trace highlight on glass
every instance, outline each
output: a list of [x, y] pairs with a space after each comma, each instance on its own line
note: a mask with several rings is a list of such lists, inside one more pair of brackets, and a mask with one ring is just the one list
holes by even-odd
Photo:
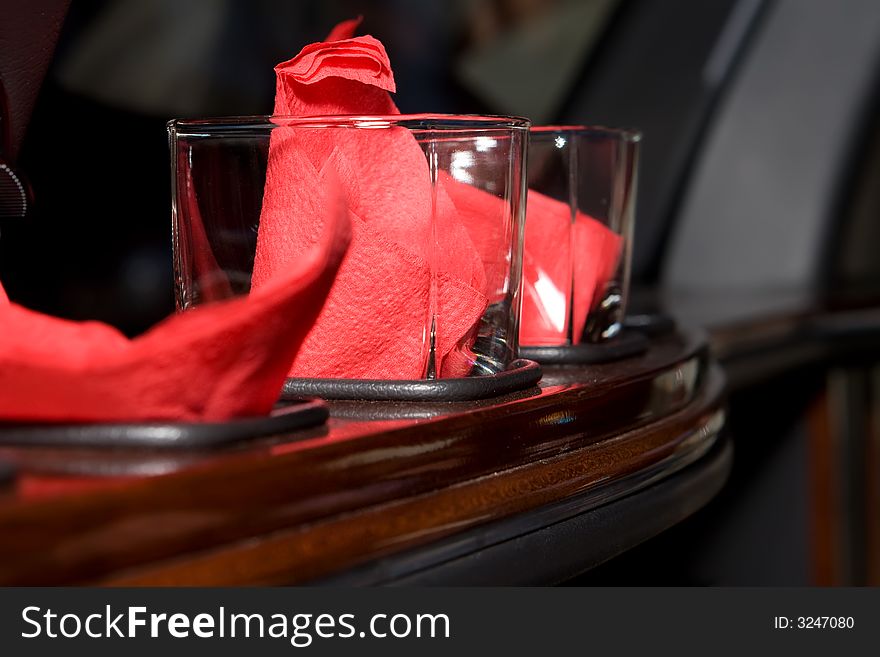
[[530, 130], [528, 181], [528, 208], [525, 234], [522, 313], [519, 343], [530, 346], [557, 346], [600, 342], [613, 338], [620, 332], [627, 301], [633, 224], [635, 211], [640, 134], [634, 131], [578, 126], [539, 126]]
[[213, 120], [176, 120], [169, 123], [173, 195], [172, 204], [175, 293], [179, 312], [210, 301], [247, 294], [295, 259], [305, 257], [320, 232], [319, 220], [330, 206], [347, 213], [352, 227], [351, 243], [318, 320], [308, 327], [297, 326], [298, 317], [286, 318], [293, 330], [309, 331], [289, 375], [293, 377], [412, 380], [485, 375], [500, 372], [517, 356], [526, 183], [525, 162], [529, 122], [518, 118], [447, 115], [400, 115], [396, 116], [253, 117]]

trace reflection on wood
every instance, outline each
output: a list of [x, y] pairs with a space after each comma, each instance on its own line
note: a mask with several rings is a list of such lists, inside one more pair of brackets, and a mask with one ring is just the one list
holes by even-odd
[[[330, 422], [326, 435], [286, 436], [221, 453], [192, 453], [157, 477], [101, 477], [101, 469], [67, 487], [64, 477], [49, 472], [61, 466], [58, 458], [45, 460], [27, 450], [9, 451], [4, 457], [17, 459], [27, 471], [14, 492], [0, 497], [0, 583], [260, 583], [306, 581], [372, 559], [594, 489], [599, 504], [603, 492], [635, 473], [652, 469], [659, 476], [668, 475], [700, 455], [712, 444], [721, 422], [721, 377], [708, 367], [704, 340], [697, 334], [678, 334], [655, 340], [644, 355], [617, 363], [552, 372], [538, 390], [489, 403], [446, 405], [445, 411], [414, 418], [408, 404], [364, 404], [363, 419], [351, 404]], [[82, 455], [68, 454], [80, 473], [102, 460], [94, 453]], [[119, 473], [154, 454], [127, 455], [111, 472]]]

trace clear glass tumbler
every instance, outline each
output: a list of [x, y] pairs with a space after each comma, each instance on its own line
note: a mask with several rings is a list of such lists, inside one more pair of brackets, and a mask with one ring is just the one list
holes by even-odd
[[640, 134], [634, 131], [582, 126], [539, 126], [530, 130], [528, 181], [529, 190], [524, 252], [523, 295], [520, 343], [529, 346], [557, 346], [601, 342], [617, 335], [620, 331], [628, 294], [632, 235], [636, 198]]
[[306, 253], [318, 230], [314, 224], [332, 202], [346, 209], [352, 225], [352, 241], [320, 317], [311, 329], [290, 376], [365, 379], [430, 379], [492, 374], [503, 370], [517, 355], [526, 184], [525, 163], [529, 121], [515, 118], [448, 115], [402, 115], [382, 117], [247, 117], [212, 120], [176, 120], [169, 123], [173, 192], [172, 213], [176, 300], [180, 312], [209, 301], [246, 294], [285, 263]]

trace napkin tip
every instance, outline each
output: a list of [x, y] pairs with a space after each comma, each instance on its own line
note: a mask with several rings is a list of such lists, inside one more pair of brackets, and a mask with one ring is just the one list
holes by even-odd
[[353, 38], [358, 28], [363, 20], [363, 15], [359, 15], [355, 18], [346, 20], [339, 23], [333, 28], [325, 39], [325, 42], [330, 42]]

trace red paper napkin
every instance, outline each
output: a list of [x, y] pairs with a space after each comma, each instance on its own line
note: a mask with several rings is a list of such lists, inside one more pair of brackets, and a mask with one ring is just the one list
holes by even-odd
[[572, 224], [570, 206], [530, 189], [528, 195], [524, 250], [523, 301], [520, 329], [520, 343], [524, 345], [559, 345], [566, 342], [570, 321], [574, 343], [579, 343], [589, 314], [603, 298], [606, 286], [616, 272], [622, 252], [623, 238], [597, 220], [577, 211]]
[[580, 343], [588, 314], [597, 308], [605, 296], [607, 286], [616, 273], [622, 255], [623, 245], [623, 238], [600, 222], [582, 213], [577, 213], [572, 229], [572, 234], [574, 293], [573, 298], [574, 313], [573, 342]]
[[400, 113], [387, 93], [396, 90], [388, 56], [381, 42], [371, 36], [353, 37], [360, 22], [359, 18], [341, 23], [332, 30], [326, 41], [305, 46], [294, 58], [275, 66], [276, 82], [275, 115], [309, 116], [343, 114], [386, 115]]
[[567, 337], [572, 314], [571, 297], [573, 283], [571, 238], [571, 211], [569, 206], [529, 189], [528, 195], [523, 262], [523, 295], [519, 342], [524, 345], [561, 345]]
[[132, 341], [111, 327], [97, 322], [73, 322], [37, 313], [10, 302], [0, 286], [0, 419], [15, 421], [48, 421], [219, 420], [267, 414], [276, 402], [284, 378], [308, 328], [321, 309], [349, 241], [350, 225], [337, 185], [323, 185], [328, 195], [320, 207], [321, 230], [316, 232], [311, 249], [248, 297], [208, 305], [171, 317]]
[[[519, 338], [522, 345], [559, 345], [566, 342], [573, 318], [574, 343], [580, 342], [588, 314], [603, 298], [606, 286], [616, 272], [622, 252], [623, 238], [594, 218], [578, 211], [572, 224], [570, 205], [529, 189], [523, 253], [523, 299]], [[448, 176], [441, 176], [440, 181], [482, 257], [488, 280], [495, 280], [505, 272], [507, 261], [498, 261], [498, 245], [505, 239], [498, 234], [504, 226], [505, 201], [482, 190], [461, 183]]]
[[[257, 289], [296, 256], [314, 228], [311, 213], [317, 209], [312, 181], [331, 169], [342, 183], [353, 228], [353, 240], [324, 308], [308, 335], [290, 370], [290, 376], [395, 379], [423, 378], [433, 320], [436, 362], [442, 376], [461, 376], [469, 372], [475, 327], [486, 308], [485, 274], [480, 256], [445, 189], [432, 186], [427, 160], [413, 133], [405, 128], [364, 129], [348, 128], [314, 129], [281, 127], [272, 134], [252, 286]], [[296, 57], [277, 66], [275, 115], [392, 115], [400, 113], [388, 94], [396, 89], [384, 46], [371, 36], [353, 37], [359, 19], [336, 26], [327, 41], [306, 46]]]
[[[519, 338], [522, 345], [559, 345], [565, 343], [573, 319], [572, 332], [575, 344], [579, 342], [589, 313], [603, 298], [606, 286], [616, 272], [622, 252], [623, 239], [598, 220], [578, 211], [572, 224], [570, 205], [529, 189], [523, 253], [523, 299]], [[487, 277], [492, 280], [501, 274], [507, 263], [495, 261], [500, 237], [498, 233], [505, 226], [501, 218], [506, 210], [503, 200], [474, 187], [462, 184], [449, 177], [440, 179], [451, 198], [462, 221], [469, 228], [472, 239], [483, 256]]]

